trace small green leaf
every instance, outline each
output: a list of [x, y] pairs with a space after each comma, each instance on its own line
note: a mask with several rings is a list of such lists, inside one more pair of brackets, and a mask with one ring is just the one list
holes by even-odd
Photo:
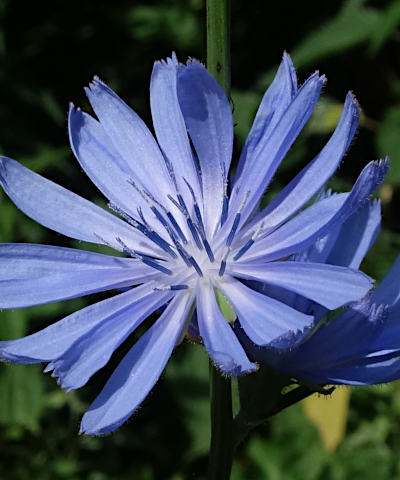
[[233, 323], [236, 319], [236, 314], [233, 308], [227, 299], [220, 290], [216, 289], [215, 290], [215, 291], [217, 302], [221, 311], [223, 315], [229, 323]]

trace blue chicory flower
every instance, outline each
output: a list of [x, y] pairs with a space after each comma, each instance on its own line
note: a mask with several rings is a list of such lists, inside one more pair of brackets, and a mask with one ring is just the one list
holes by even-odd
[[326, 198], [300, 211], [333, 175], [352, 140], [358, 123], [358, 106], [349, 92], [338, 126], [323, 150], [299, 173], [263, 211], [258, 208], [262, 195], [317, 103], [325, 78], [314, 73], [299, 89], [291, 58], [285, 54], [274, 81], [264, 96], [241, 155], [234, 179], [228, 180], [233, 141], [233, 118], [228, 98], [215, 80], [197, 60], [180, 65], [175, 57], [154, 64], [150, 88], [151, 108], [157, 143], [141, 119], [105, 84], [96, 77], [86, 92], [98, 120], [71, 105], [69, 116], [69, 132], [72, 149], [84, 171], [109, 201], [116, 216], [36, 174], [10, 158], [0, 160], [0, 181], [5, 191], [20, 210], [43, 225], [72, 238], [109, 246], [127, 255], [128, 259], [69, 248], [24, 244], [0, 244], [1, 272], [0, 308], [13, 309], [87, 295], [96, 292], [121, 289], [125, 291], [79, 311], [30, 336], [0, 343], [0, 357], [15, 363], [49, 362], [47, 368], [66, 390], [81, 388], [92, 375], [106, 364], [114, 351], [149, 315], [166, 306], [158, 320], [130, 349], [82, 419], [81, 431], [90, 434], [104, 434], [120, 426], [141, 403], [160, 376], [174, 348], [189, 328], [197, 328], [211, 359], [225, 375], [238, 375], [256, 370], [257, 365], [250, 361], [228, 321], [222, 316], [215, 293], [218, 289], [229, 300], [247, 337], [260, 346], [284, 350], [301, 341], [313, 325], [314, 316], [293, 307], [285, 298], [278, 300], [246, 285], [244, 279], [252, 279], [302, 295], [330, 311], [362, 298], [371, 288], [372, 280], [356, 269], [317, 262], [287, 261], [287, 257], [305, 249], [356, 212], [383, 179], [387, 169], [387, 161], [368, 163], [350, 192]]
[[[400, 378], [400, 255], [381, 283], [371, 294], [353, 304], [336, 316], [329, 314], [326, 309], [308, 299], [272, 286], [253, 284], [254, 288], [267, 295], [278, 299], [283, 296], [288, 304], [302, 312], [315, 316], [315, 331], [299, 345], [284, 352], [271, 349], [265, 349], [254, 345], [239, 326], [235, 326], [236, 331], [250, 357], [286, 375], [321, 385], [333, 384], [366, 385], [389, 382]], [[318, 262], [335, 265], [346, 266], [357, 269], [376, 239], [380, 230], [381, 218], [380, 201], [374, 200], [368, 202], [355, 214], [303, 252], [294, 256], [293, 260], [299, 262]], [[330, 196], [330, 191], [322, 197]]]

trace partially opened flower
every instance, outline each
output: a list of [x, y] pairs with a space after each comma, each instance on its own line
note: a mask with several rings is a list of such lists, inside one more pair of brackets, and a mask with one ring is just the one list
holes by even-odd
[[[228, 299], [244, 331], [255, 345], [285, 350], [301, 341], [313, 325], [314, 316], [291, 305], [291, 291], [331, 311], [363, 297], [371, 287], [371, 279], [355, 269], [323, 263], [287, 261], [287, 257], [305, 249], [356, 212], [383, 179], [388, 162], [369, 162], [349, 193], [328, 197], [300, 211], [335, 172], [352, 139], [358, 123], [358, 107], [349, 93], [338, 126], [325, 147], [280, 193], [264, 210], [257, 209], [263, 194], [281, 162], [314, 109], [325, 80], [315, 73], [298, 89], [294, 67], [286, 54], [275, 78], [262, 101], [242, 153], [232, 182], [228, 180], [233, 140], [233, 121], [228, 97], [197, 60], [181, 66], [174, 57], [155, 64], [151, 79], [150, 98], [156, 141], [139, 117], [111, 90], [96, 77], [86, 92], [98, 120], [71, 106], [69, 117], [70, 144], [82, 168], [109, 201], [112, 214], [34, 173], [13, 160], [1, 158], [0, 181], [6, 193], [23, 212], [45, 226], [72, 238], [109, 246], [125, 254], [125, 258], [60, 247], [20, 244], [0, 244], [0, 309], [18, 308], [86, 295], [99, 291], [125, 289], [108, 299], [85, 308], [35, 334], [0, 344], [1, 358], [18, 363], [46, 362], [64, 389], [77, 389], [107, 363], [113, 352], [149, 315], [166, 306], [156, 323], [131, 347], [83, 418], [81, 428], [84, 433], [102, 434], [119, 427], [134, 411], [158, 379], [176, 344], [182, 339], [192, 321], [215, 365], [226, 375], [238, 375], [255, 370], [258, 366], [249, 360], [231, 326], [221, 313], [215, 294], [220, 291]], [[278, 300], [245, 284], [244, 278], [284, 288], [289, 294]]]
[[[283, 296], [291, 306], [315, 317], [315, 331], [296, 348], [282, 352], [276, 350], [260, 348], [251, 341], [237, 324], [236, 330], [250, 356], [263, 364], [289, 376], [313, 382], [320, 385], [334, 384], [365, 385], [389, 382], [400, 378], [400, 255], [379, 286], [368, 296], [352, 305], [336, 316], [327, 315], [327, 310], [300, 295], [286, 293], [281, 289], [259, 284], [252, 286], [267, 295], [278, 299]], [[375, 200], [367, 203], [341, 226], [333, 230], [326, 236], [297, 256], [292, 259], [299, 262], [317, 262], [358, 268], [364, 257], [375, 241], [380, 230], [381, 214], [379, 201]]]

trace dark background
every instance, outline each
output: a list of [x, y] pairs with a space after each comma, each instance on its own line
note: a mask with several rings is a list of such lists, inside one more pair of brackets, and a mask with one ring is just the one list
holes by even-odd
[[[66, 118], [69, 101], [91, 111], [82, 89], [96, 73], [114, 89], [150, 124], [148, 89], [152, 63], [176, 51], [181, 62], [189, 56], [206, 61], [204, 0], [124, 1], [42, 1], [0, 0], [0, 151], [87, 198], [102, 204], [99, 194], [82, 173], [69, 148]], [[232, 96], [236, 125], [236, 157], [260, 100], [285, 50], [292, 54], [302, 83], [316, 68], [329, 77], [324, 95], [314, 115], [283, 164], [270, 194], [275, 192], [322, 147], [335, 125], [347, 90], [354, 91], [363, 111], [358, 136], [331, 185], [336, 190], [347, 191], [367, 161], [390, 154], [393, 166], [381, 194], [385, 223], [381, 237], [362, 266], [367, 273], [380, 280], [398, 253], [400, 245], [399, 201], [400, 163], [400, 2], [351, 0], [333, 1], [279, 2], [232, 0]], [[134, 480], [204, 478], [209, 437], [207, 359], [200, 347], [185, 344], [176, 351], [162, 379], [134, 417], [114, 434], [100, 438], [78, 437], [79, 418], [123, 352], [117, 352], [109, 366], [94, 377], [82, 391], [67, 394], [59, 390], [52, 378], [40, 374], [40, 367], [0, 366], [0, 478], [10, 480]], [[246, 479], [393, 479], [400, 478], [400, 386], [396, 384], [352, 390], [346, 437], [334, 452], [326, 453], [314, 427], [307, 421], [299, 404], [255, 431], [251, 438], [240, 447], [232, 476], [233, 480]], [[83, 299], [1, 314], [0, 338], [12, 338], [38, 329], [88, 303], [101, 299], [101, 294]], [[25, 217], [1, 193], [0, 240], [41, 243], [99, 249], [51, 233]]]

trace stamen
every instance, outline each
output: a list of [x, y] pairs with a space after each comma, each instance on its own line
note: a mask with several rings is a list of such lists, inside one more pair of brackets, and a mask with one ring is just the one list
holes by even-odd
[[196, 217], [203, 237], [205, 237], [205, 231], [203, 222], [201, 214], [195, 194], [193, 189], [189, 183], [186, 179], [187, 178], [183, 178], [183, 179], [187, 186], [191, 194], [193, 201], [193, 205]]
[[[199, 236], [196, 229], [196, 226], [191, 219], [187, 209], [184, 201], [180, 194], [177, 195], [179, 202], [179, 204], [172, 196], [168, 195], [169, 200], [179, 209], [186, 218], [186, 221], [191, 233], [194, 240], [197, 246], [201, 251], [203, 248], [200, 237]], [[187, 244], [187, 240], [183, 243]]]
[[228, 215], [229, 202], [229, 198], [227, 194], [228, 188], [228, 179], [226, 173], [226, 168], [224, 163], [220, 161], [221, 172], [224, 182], [224, 192], [222, 208], [220, 223], [221, 227], [222, 227], [226, 220]]
[[209, 244], [209, 243], [206, 238], [203, 238], [203, 243], [206, 251], [209, 258], [210, 262], [214, 262], [215, 258], [211, 248]]
[[223, 276], [225, 272], [226, 268], [227, 260], [227, 258], [231, 250], [230, 248], [227, 248], [224, 255], [220, 265], [219, 273], [219, 276]]
[[177, 241], [175, 245], [179, 254], [184, 261], [186, 265], [186, 266], [191, 267], [192, 265], [192, 264], [189, 259], [189, 255], [187, 253], [179, 243]]
[[122, 216], [130, 225], [138, 230], [146, 236], [146, 237], [157, 245], [174, 258], [178, 258], [176, 254], [171, 248], [169, 243], [167, 242], [156, 232], [148, 225], [144, 218], [142, 211], [138, 209], [139, 215], [143, 221], [144, 225], [143, 225], [138, 222], [132, 217], [121, 209], [115, 205], [110, 203], [109, 205], [111, 209]]
[[145, 264], [160, 271], [161, 272], [170, 275], [172, 275], [173, 272], [169, 269], [159, 264], [150, 258], [145, 256], [138, 255], [138, 258]]
[[179, 284], [175, 285], [171, 285], [170, 289], [173, 290], [185, 290], [189, 288], [189, 286], [185, 284]]
[[190, 217], [188, 218], [187, 219], [187, 223], [192, 234], [193, 239], [194, 239], [196, 244], [199, 249], [200, 250], [204, 249], [203, 248], [200, 237], [197, 231], [193, 222]]
[[168, 172], [174, 185], [176, 191], [178, 190], [176, 178], [172, 163], [170, 161], [166, 156], [164, 156]]
[[177, 197], [180, 204], [186, 213], [184, 214], [187, 216], [189, 216], [189, 213], [185, 203], [181, 194], [179, 193], [177, 193]]
[[135, 220], [132, 216], [128, 214], [112, 202], [109, 202], [108, 205], [109, 208], [118, 214], [122, 217], [123, 217], [125, 221], [126, 221], [132, 226], [136, 228], [138, 224], [137, 220]]
[[224, 275], [226, 267], [226, 262], [227, 261], [223, 260], [220, 265], [219, 273], [218, 273], [221, 278]]
[[186, 238], [180, 227], [170, 211], [168, 211], [167, 214], [167, 216], [171, 222], [174, 228], [182, 240], [184, 244], [186, 244], [188, 243]]
[[225, 194], [224, 193], [223, 202], [221, 216], [220, 222], [221, 228], [224, 224], [228, 216], [229, 200], [228, 196]]
[[189, 286], [185, 284], [177, 284], [175, 285], [168, 286], [162, 287], [155, 287], [154, 290], [157, 291], [170, 291], [185, 290], [189, 288]]
[[230, 247], [231, 245], [236, 232], [241, 218], [241, 213], [236, 213], [234, 221], [230, 232], [227, 238], [226, 242], [226, 246]]
[[164, 227], [168, 227], [168, 223], [165, 219], [161, 213], [155, 206], [151, 206], [151, 209], [157, 218]]
[[188, 257], [188, 258], [191, 264], [195, 269], [197, 273], [200, 277], [203, 277], [203, 274], [199, 266], [193, 256]]
[[234, 261], [236, 261], [246, 253], [254, 243], [264, 225], [264, 221], [261, 222], [261, 223], [255, 231], [252, 236], [233, 258]]
[[122, 240], [120, 237], [116, 237], [117, 242], [122, 246], [124, 252], [134, 258], [138, 259], [147, 265], [165, 274], [172, 275], [172, 271], [165, 267], [159, 264], [153, 259], [135, 250], [130, 249]]
[[230, 232], [227, 238], [226, 242], [226, 246], [231, 246], [233, 239], [235, 235], [240, 222], [241, 216], [241, 214], [249, 196], [250, 192], [250, 190], [249, 189], [246, 193], [244, 198], [241, 204], [238, 212], [236, 213], [234, 221]]
[[168, 229], [168, 223], [165, 219], [161, 213], [151, 202], [156, 205], [160, 207], [164, 212], [167, 216], [171, 222], [174, 228], [185, 244], [187, 244], [187, 240], [181, 229], [170, 211], [169, 211], [149, 192], [145, 190], [140, 189], [138, 185], [131, 179], [127, 180], [142, 196], [149, 205], [158, 220], [160, 221], [164, 228]]
[[186, 205], [185, 208], [184, 208], [181, 203], [177, 202], [169, 193], [167, 196], [167, 197], [181, 212], [186, 218], [188, 215], [186, 208]]

